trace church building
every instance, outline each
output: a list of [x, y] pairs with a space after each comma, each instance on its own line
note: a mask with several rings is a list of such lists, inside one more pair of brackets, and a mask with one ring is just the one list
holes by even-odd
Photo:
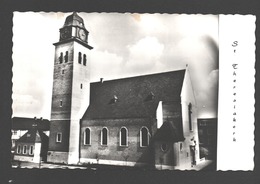
[[47, 161], [54, 163], [77, 164], [100, 164], [143, 167], [151, 167], [159, 169], [188, 169], [199, 162], [199, 146], [197, 120], [197, 108], [188, 68], [181, 70], [106, 81], [102, 79], [98, 82], [90, 82], [90, 73], [89, 62], [95, 62], [88, 59], [93, 47], [88, 44], [88, 32], [81, 17], [76, 12], [66, 18], [64, 25], [60, 30], [60, 37], [59, 42], [55, 43], [55, 52], [52, 99], [49, 144]]

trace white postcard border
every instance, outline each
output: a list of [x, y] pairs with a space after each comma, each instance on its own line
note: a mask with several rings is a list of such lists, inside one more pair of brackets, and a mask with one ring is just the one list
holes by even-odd
[[255, 25], [256, 17], [252, 15], [220, 15], [219, 18], [219, 86], [218, 113], [218, 131], [217, 170], [253, 170], [254, 166], [254, 106], [255, 102], [254, 95], [255, 90], [254, 86], [255, 82]]

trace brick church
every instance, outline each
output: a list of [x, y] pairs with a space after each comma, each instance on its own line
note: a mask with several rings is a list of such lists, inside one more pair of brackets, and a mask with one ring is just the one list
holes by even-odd
[[89, 45], [88, 40], [89, 33], [85, 27], [83, 20], [76, 12], [66, 18], [64, 25], [60, 30], [60, 40], [55, 44], [55, 51], [53, 83], [50, 127], [49, 146], [46, 161], [54, 163], [77, 164], [99, 164], [146, 167], [152, 167], [160, 169], [187, 169], [199, 162], [199, 148], [197, 124], [197, 114], [196, 103], [188, 69], [168, 72], [106, 81], [102, 79], [98, 82], [91, 83], [89, 77], [90, 72], [89, 63], [94, 61], [87, 60], [93, 47]]

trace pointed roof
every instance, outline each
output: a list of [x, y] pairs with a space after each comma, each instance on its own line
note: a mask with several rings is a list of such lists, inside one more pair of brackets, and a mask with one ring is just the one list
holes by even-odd
[[[156, 117], [156, 111], [159, 101], [174, 101], [179, 103], [181, 99], [180, 98], [185, 72], [185, 70], [178, 70], [180, 71], [175, 71], [163, 73], [148, 75], [134, 77], [121, 79], [91, 83], [90, 88], [90, 104], [82, 119], [93, 119], [136, 118], [145, 118]], [[116, 101], [114, 97], [115, 97], [116, 95]]]
[[161, 127], [155, 134], [154, 138], [155, 140], [171, 142], [175, 142], [184, 141], [185, 138], [184, 137], [182, 129], [182, 118], [180, 117], [176, 117], [178, 118], [174, 118], [174, 121], [165, 121]]
[[65, 22], [63, 27], [70, 26], [75, 26], [80, 27], [85, 29], [84, 24], [84, 20], [75, 12], [74, 12], [66, 18]]
[[35, 129], [35, 128], [32, 129], [27, 131], [21, 138], [16, 141], [18, 142], [29, 143], [33, 143], [38, 142], [36, 143], [46, 142], [48, 140], [48, 136], [47, 135], [43, 133], [43, 131]]

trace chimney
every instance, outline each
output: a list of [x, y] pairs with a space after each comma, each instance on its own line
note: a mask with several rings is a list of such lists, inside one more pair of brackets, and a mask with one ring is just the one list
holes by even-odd
[[33, 129], [37, 127], [37, 119], [38, 118], [34, 117], [34, 124], [33, 122], [32, 127]]
[[100, 83], [103, 83], [103, 78], [100, 78]]

